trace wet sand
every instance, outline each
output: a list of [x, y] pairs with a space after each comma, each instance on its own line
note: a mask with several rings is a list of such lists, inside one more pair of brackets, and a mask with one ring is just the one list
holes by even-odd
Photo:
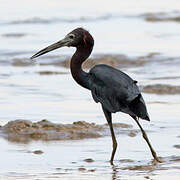
[[[128, 67], [133, 67], [142, 66], [149, 62], [151, 62], [157, 54], [155, 53], [151, 53], [146, 56], [141, 56], [136, 58], [134, 57], [129, 57], [125, 55], [120, 54], [115, 55], [107, 54], [97, 54], [90, 58], [84, 63], [83, 64], [83, 68], [88, 69], [89, 69], [98, 64], [107, 64], [117, 68], [119, 67], [123, 68]], [[38, 63], [41, 66], [47, 66], [51, 65], [65, 67], [65, 68], [69, 68], [70, 66], [70, 60], [71, 58], [66, 56], [62, 57], [56, 56], [48, 56], [48, 55], [44, 57], [40, 57], [38, 60]], [[26, 66], [32, 66], [36, 65], [36, 62], [37, 60], [30, 60], [29, 58], [25, 58], [15, 57], [13, 59], [9, 59], [9, 63], [8, 61], [6, 62], [10, 64], [13, 66], [21, 67]], [[6, 57], [11, 57], [11, 54], [3, 55]], [[51, 61], [48, 61], [48, 59], [51, 59]], [[0, 62], [1, 63], [2, 59]]]
[[144, 86], [142, 91], [146, 93], [151, 93], [165, 95], [165, 94], [169, 94], [173, 95], [180, 94], [180, 86], [176, 86], [163, 84], [153, 84], [155, 85], [150, 85]]
[[[110, 135], [109, 128], [107, 124], [101, 125], [97, 125], [94, 123], [90, 123], [83, 121], [73, 122], [73, 124], [56, 124], [46, 120], [44, 120], [34, 123], [30, 121], [24, 120], [17, 120], [9, 122], [5, 125], [0, 127], [1, 133], [0, 133], [2, 137], [3, 137], [9, 141], [20, 143], [28, 143], [33, 140], [49, 141], [66, 140], [77, 140], [93, 138], [97, 138], [105, 136]], [[138, 132], [132, 130], [132, 125], [125, 124], [121, 123], [115, 123], [114, 126], [115, 131], [118, 135], [119, 133], [128, 135], [131, 137], [135, 137]]]
[[21, 38], [25, 36], [26, 36], [26, 34], [20, 33], [8, 33], [6, 34], [2, 34], [2, 37], [9, 38]]
[[[170, 57], [162, 56], [160, 53], [154, 52], [147, 54], [143, 56], [139, 56], [135, 57], [134, 56], [130, 57], [124, 54], [94, 54], [93, 57], [88, 58], [88, 60], [83, 63], [83, 68], [86, 69], [90, 69], [94, 66], [100, 64], [106, 64], [114, 67], [123, 69], [125, 68], [142, 67], [147, 66], [153, 63], [157, 63], [161, 64], [163, 62], [168, 62], [178, 59], [174, 57]], [[69, 69], [70, 67], [70, 61], [71, 57], [65, 56], [55, 56], [57, 55], [52, 56], [46, 55], [48, 56], [41, 57], [37, 60], [31, 60], [28, 58], [14, 58], [9, 61], [9, 63], [13, 66], [17, 66], [21, 67], [26, 66], [33, 66], [37, 63], [41, 66], [47, 66], [51, 65], [59, 67], [64, 67]]]
[[142, 15], [141, 16], [145, 18], [146, 21], [153, 22], [174, 22], [179, 23], [180, 21], [180, 15], [179, 11], [175, 11], [173, 12], [165, 13], [167, 12], [152, 13], [146, 13]]

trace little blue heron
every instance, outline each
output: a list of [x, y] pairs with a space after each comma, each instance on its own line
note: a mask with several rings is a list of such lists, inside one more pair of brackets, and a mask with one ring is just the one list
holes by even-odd
[[135, 120], [141, 131], [144, 139], [145, 139], [151, 151], [152, 155], [157, 162], [161, 162], [160, 161], [151, 145], [145, 132], [141, 126], [139, 122], [139, 118], [150, 121], [149, 116], [147, 112], [146, 106], [140, 91], [137, 85], [137, 81], [133, 80], [126, 74], [121, 71], [110, 66], [104, 64], [100, 64], [93, 67], [88, 73], [82, 70], [82, 63], [88, 58], [92, 51], [94, 43], [94, 39], [88, 31], [82, 28], [77, 28], [72, 31], [65, 36], [65, 38], [41, 50], [32, 56], [31, 59], [35, 58], [58, 48], [66, 46], [71, 47], [75, 47], [76, 51], [72, 57], [70, 65], [71, 73], [74, 79], [78, 84], [87, 89], [91, 91], [93, 99], [96, 103], [100, 102], [106, 119], [110, 128], [112, 138], [113, 148], [110, 161], [112, 165], [114, 157], [117, 147], [117, 143], [113, 128], [112, 121], [112, 113], [121, 112], [128, 114]]

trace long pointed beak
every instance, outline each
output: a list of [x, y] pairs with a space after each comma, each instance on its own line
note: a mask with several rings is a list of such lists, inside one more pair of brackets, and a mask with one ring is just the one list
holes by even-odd
[[31, 59], [33, 59], [37, 57], [47, 53], [56, 49], [59, 48], [66, 46], [68, 46], [69, 42], [70, 44], [70, 39], [65, 37], [65, 38], [47, 47], [41, 50], [32, 56]]

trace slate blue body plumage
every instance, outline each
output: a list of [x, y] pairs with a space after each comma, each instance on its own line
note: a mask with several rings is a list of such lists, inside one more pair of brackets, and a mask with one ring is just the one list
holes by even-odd
[[143, 119], [149, 120], [149, 116], [147, 112], [146, 106], [140, 91], [137, 85], [137, 81], [135, 81], [132, 79], [126, 74], [121, 71], [110, 66], [108, 66], [103, 64], [97, 65], [91, 69], [89, 73], [90, 75], [90, 87], [93, 98], [95, 102], [100, 102], [109, 112], [113, 113], [121, 111], [132, 116], [136, 116]]

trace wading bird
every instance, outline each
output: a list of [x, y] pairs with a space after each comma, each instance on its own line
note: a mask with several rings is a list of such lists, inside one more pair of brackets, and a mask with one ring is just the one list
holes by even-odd
[[75, 47], [76, 51], [71, 59], [70, 67], [72, 75], [74, 79], [78, 84], [87, 89], [91, 91], [93, 99], [96, 103], [100, 102], [106, 119], [110, 128], [112, 138], [113, 148], [110, 161], [112, 165], [114, 157], [117, 147], [117, 143], [113, 128], [112, 121], [111, 113], [122, 112], [128, 114], [135, 120], [141, 131], [144, 139], [145, 139], [151, 151], [152, 155], [156, 161], [160, 162], [160, 161], [151, 145], [145, 132], [141, 126], [139, 122], [139, 118], [150, 121], [147, 111], [145, 103], [137, 85], [136, 84], [137, 82], [132, 79], [126, 74], [119, 70], [107, 65], [103, 64], [97, 65], [92, 68], [88, 73], [82, 70], [82, 63], [88, 58], [92, 51], [94, 43], [94, 39], [89, 32], [82, 28], [77, 28], [71, 32], [66, 35], [65, 38], [41, 50], [32, 56], [31, 59], [35, 58], [58, 48], [66, 46], [71, 47]]

